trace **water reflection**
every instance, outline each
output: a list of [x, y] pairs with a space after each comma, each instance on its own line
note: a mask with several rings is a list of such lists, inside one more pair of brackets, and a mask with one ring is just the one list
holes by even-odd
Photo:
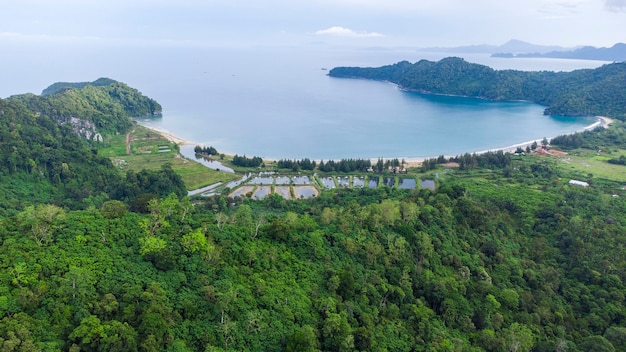
[[315, 197], [318, 195], [318, 191], [312, 186], [297, 186], [299, 187], [294, 187], [294, 192], [297, 199], [306, 199], [310, 198]]
[[[249, 175], [243, 176], [241, 180], [231, 182], [226, 186], [233, 187], [241, 186], [230, 194], [230, 197], [245, 196], [251, 197], [255, 199], [263, 199], [273, 192], [279, 194], [285, 199], [306, 199], [318, 196], [320, 191], [319, 186], [311, 184], [311, 180], [310, 176], [267, 176], [269, 174], [259, 174], [251, 179]], [[396, 177], [365, 176], [327, 176], [319, 178], [323, 189], [330, 190], [338, 187], [343, 188], [362, 188], [366, 187], [373, 188], [377, 188], [381, 182], [383, 186], [391, 188], [396, 187]], [[436, 185], [434, 180], [419, 180], [405, 176], [399, 176], [397, 183], [398, 189], [416, 189], [418, 180], [422, 188], [426, 189], [435, 190]], [[208, 191], [214, 191], [218, 185], [212, 185]]]
[[365, 184], [365, 179], [364, 177], [354, 176], [353, 179], [353, 188], [364, 188]]
[[412, 178], [400, 178], [399, 180], [398, 187], [401, 189], [415, 189], [416, 187], [416, 180]]
[[271, 186], [259, 186], [253, 195], [253, 198], [258, 199], [262, 199], [264, 198], [271, 193]]
[[195, 146], [193, 145], [180, 145], [180, 154], [184, 157], [188, 159], [193, 160], [205, 166], [214, 170], [223, 171], [231, 173], [234, 173], [234, 170], [222, 164], [218, 161], [208, 160], [202, 157], [197, 157], [197, 156], [194, 150]]
[[425, 189], [433, 190], [433, 192], [436, 188], [435, 181], [433, 180], [420, 180], [421, 187]]
[[288, 186], [275, 186], [274, 192], [280, 195], [285, 199], [291, 199], [291, 194], [290, 187]]
[[279, 176], [277, 177], [276, 178], [276, 185], [289, 185], [291, 182], [290, 178], [285, 176]]
[[270, 185], [274, 183], [274, 178], [272, 177], [265, 177], [257, 176], [248, 181], [249, 184], [262, 185]]
[[379, 177], [377, 176], [370, 176], [368, 182], [368, 187], [371, 188], [377, 188], [379, 183]]
[[332, 189], [336, 187], [333, 177], [323, 177], [320, 179], [322, 183], [326, 190]]
[[311, 183], [309, 176], [293, 176], [292, 179], [292, 181], [294, 185], [310, 185]]
[[347, 177], [343, 177], [339, 176], [341, 177], [337, 177], [337, 182], [339, 186], [340, 187], [345, 188], [349, 188], [350, 186], [350, 178], [346, 176]]

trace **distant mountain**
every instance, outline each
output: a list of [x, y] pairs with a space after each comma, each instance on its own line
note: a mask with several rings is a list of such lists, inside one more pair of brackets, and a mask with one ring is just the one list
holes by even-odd
[[582, 47], [574, 50], [564, 51], [551, 51], [546, 53], [542, 53], [534, 51], [528, 51], [525, 53], [516, 53], [512, 50], [492, 54], [492, 56], [497, 57], [511, 58], [518, 57], [539, 57], [554, 58], [573, 59], [598, 60], [620, 62], [626, 61], [626, 44], [622, 43], [616, 43], [613, 47], [607, 48], [603, 47], [599, 48], [588, 46]]
[[522, 53], [539, 53], [541, 54], [556, 51], [566, 51], [575, 49], [573, 48], [566, 48], [558, 46], [553, 46], [537, 45], [519, 40], [513, 39], [501, 45], [486, 45], [488, 44], [453, 47], [432, 47], [419, 49], [419, 51], [433, 52], [464, 53], [486, 53], [490, 54], [503, 53], [509, 53], [513, 54]]

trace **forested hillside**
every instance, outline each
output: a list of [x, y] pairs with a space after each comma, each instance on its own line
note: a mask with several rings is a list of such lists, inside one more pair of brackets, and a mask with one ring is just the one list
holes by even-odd
[[[626, 202], [621, 182], [584, 173], [568, 171], [551, 158], [498, 153], [458, 156], [459, 169], [432, 164], [437, 190], [388, 188], [335, 189], [308, 200], [286, 200], [276, 193], [259, 202], [246, 198], [187, 198], [184, 185], [167, 165], [161, 171], [119, 174], [107, 158], [98, 157], [99, 142], [85, 138], [59, 119], [49, 116], [38, 96], [0, 99], [0, 150], [2, 154], [0, 214], [0, 349], [4, 351], [523, 351], [626, 351], [626, 256]], [[103, 87], [87, 86], [55, 92], [64, 117], [91, 111], [94, 124], [125, 109], [119, 105], [90, 105], [89, 100], [105, 96], [115, 85]], [[566, 148], [610, 149], [606, 159], [626, 152], [624, 125], [555, 140]], [[572, 174], [590, 183], [589, 188], [568, 185]], [[110, 129], [123, 131], [124, 122]]]
[[626, 275], [624, 202], [594, 190], [566, 186], [549, 169], [518, 175], [537, 179], [528, 187], [502, 180], [480, 185], [449, 181], [437, 191], [341, 190], [310, 201], [284, 201], [279, 196], [229, 207], [222, 198], [195, 207], [174, 197], [151, 202], [149, 216], [128, 212], [121, 202], [106, 202], [100, 210], [66, 211], [51, 205], [36, 206], [2, 221], [0, 312], [3, 317], [0, 334], [3, 344], [22, 348], [143, 351], [182, 350], [344, 351], [349, 350], [406, 351], [556, 351], [623, 350], [626, 335], [623, 281]]
[[132, 174], [124, 179], [107, 158], [97, 156], [97, 150], [104, 143], [96, 137], [112, 133], [125, 133], [132, 124], [130, 116], [144, 115], [161, 110], [158, 103], [142, 95], [138, 91], [114, 80], [110, 85], [98, 87], [89, 85], [79, 89], [75, 88], [66, 89], [47, 96], [39, 96], [31, 94], [13, 96], [7, 99], [0, 99], [0, 197], [0, 214], [9, 214], [28, 205], [49, 202], [73, 208], [85, 207], [91, 204], [100, 204], [109, 197], [131, 201], [143, 193], [166, 195], [173, 190], [185, 195], [185, 188], [171, 171], [164, 171], [161, 190], [156, 192], [153, 186], [161, 173], [145, 172], [144, 176], [139, 178]]
[[529, 72], [510, 70], [495, 70], [486, 66], [467, 62], [460, 58], [446, 58], [436, 62], [422, 60], [413, 64], [405, 61], [392, 65], [375, 68], [337, 67], [328, 72], [331, 77], [352, 78], [361, 78], [390, 81], [406, 89], [427, 93], [468, 96], [494, 100], [525, 100], [548, 106], [546, 114], [578, 116], [609, 116], [626, 121], [626, 63], [618, 63], [608, 64], [596, 69], [583, 69], [570, 72]]

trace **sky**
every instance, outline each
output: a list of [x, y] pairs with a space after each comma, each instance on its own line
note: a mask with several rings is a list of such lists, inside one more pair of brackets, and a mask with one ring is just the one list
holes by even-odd
[[313, 45], [326, 44], [364, 46], [448, 47], [478, 44], [500, 45], [514, 38], [536, 44], [573, 47], [581, 45], [610, 46], [618, 42], [626, 42], [626, 0], [356, 0], [108, 0], [0, 0], [0, 46], [18, 43], [22, 45], [54, 45], [58, 44], [94, 46], [207, 45]]
[[[102, 76], [117, 79], [146, 90], [154, 88], [161, 74], [174, 72], [175, 68], [219, 63], [210, 53], [248, 51], [249, 55], [231, 59], [228, 63], [250, 60], [263, 49], [314, 59], [317, 64], [329, 67], [345, 65], [378, 66], [403, 60], [416, 61], [426, 57], [414, 54], [423, 48], [477, 45], [501, 45], [513, 39], [525, 41], [533, 44], [572, 47], [587, 45], [609, 47], [619, 42], [626, 42], [626, 0], [30, 0], [0, 0], [0, 98], [27, 92], [38, 93], [54, 81], [90, 81]], [[155, 91], [143, 91], [148, 94], [159, 94]]]

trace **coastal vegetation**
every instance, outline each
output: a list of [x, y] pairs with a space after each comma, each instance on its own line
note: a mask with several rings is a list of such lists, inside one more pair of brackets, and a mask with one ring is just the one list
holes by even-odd
[[211, 156], [211, 155], [215, 156], [219, 154], [218, 153], [217, 149], [211, 146], [208, 147], [204, 146], [196, 145], [194, 148], [194, 152], [197, 154], [203, 154]]
[[316, 168], [316, 162], [311, 160], [308, 158], [303, 158], [305, 159], [297, 160], [281, 159], [276, 162], [276, 167], [280, 169], [289, 169], [293, 171], [305, 170], [312, 171]]
[[235, 155], [232, 160], [231, 163], [235, 166], [243, 167], [248, 168], [252, 168], [261, 166], [262, 163], [263, 165], [263, 160], [261, 157], [255, 156], [251, 158], [249, 158], [244, 155], [243, 156]]
[[[153, 171], [124, 168], [111, 160], [138, 155], [157, 159], [176, 154], [176, 146], [131, 123], [123, 104], [87, 106], [92, 94], [99, 97], [111, 87], [88, 86], [58, 91], [59, 102], [80, 102], [80, 108], [62, 106], [61, 115], [37, 109], [37, 96], [0, 99], [0, 195], [0, 348], [9, 351], [237, 351], [248, 350], [273, 351], [617, 351], [626, 349], [626, 258], [624, 254], [626, 228], [623, 166], [608, 161], [626, 155], [626, 127], [616, 122], [611, 128], [558, 137], [537, 150], [559, 147], [562, 153], [517, 155], [502, 152], [431, 159], [423, 169], [409, 168], [412, 178], [433, 178], [438, 188], [406, 190], [395, 187], [335, 188], [310, 199], [289, 201], [275, 193], [255, 202], [247, 197], [188, 197], [177, 164], [166, 164]], [[98, 126], [100, 117], [122, 112], [128, 121], [107, 119], [102, 141], [89, 139], [63, 122], [66, 114], [81, 119], [82, 112]], [[388, 175], [405, 161], [380, 159], [373, 165], [355, 160], [343, 162], [366, 174], [369, 167]], [[572, 168], [574, 158], [595, 162], [590, 167]], [[331, 170], [323, 174], [345, 177], [338, 161]], [[618, 167], [622, 174], [600, 172], [603, 166]], [[569, 180], [587, 181], [588, 187], [572, 185]]]
[[140, 125], [133, 125], [132, 129], [127, 134], [111, 135], [105, 136], [103, 147], [98, 149], [98, 154], [109, 158], [118, 169], [124, 173], [128, 171], [139, 172], [144, 169], [153, 171], [160, 170], [163, 164], [169, 164], [172, 168], [181, 178], [189, 191], [219, 182], [228, 182], [237, 178], [234, 174], [219, 172], [192, 161], [182, 158], [179, 153], [179, 145], [169, 140], [157, 132]]
[[507, 100], [525, 100], [548, 106], [544, 113], [554, 115], [585, 116], [607, 116], [626, 121], [626, 62], [607, 64], [595, 69], [583, 69], [570, 72], [528, 72], [512, 70], [495, 70], [487, 66], [470, 63], [460, 58], [450, 57], [436, 62], [421, 60], [413, 64], [405, 61], [390, 65], [376, 68], [336, 67], [329, 71], [329, 76], [341, 78], [361, 78], [393, 82], [405, 89], [426, 93], [467, 96], [500, 101]]

